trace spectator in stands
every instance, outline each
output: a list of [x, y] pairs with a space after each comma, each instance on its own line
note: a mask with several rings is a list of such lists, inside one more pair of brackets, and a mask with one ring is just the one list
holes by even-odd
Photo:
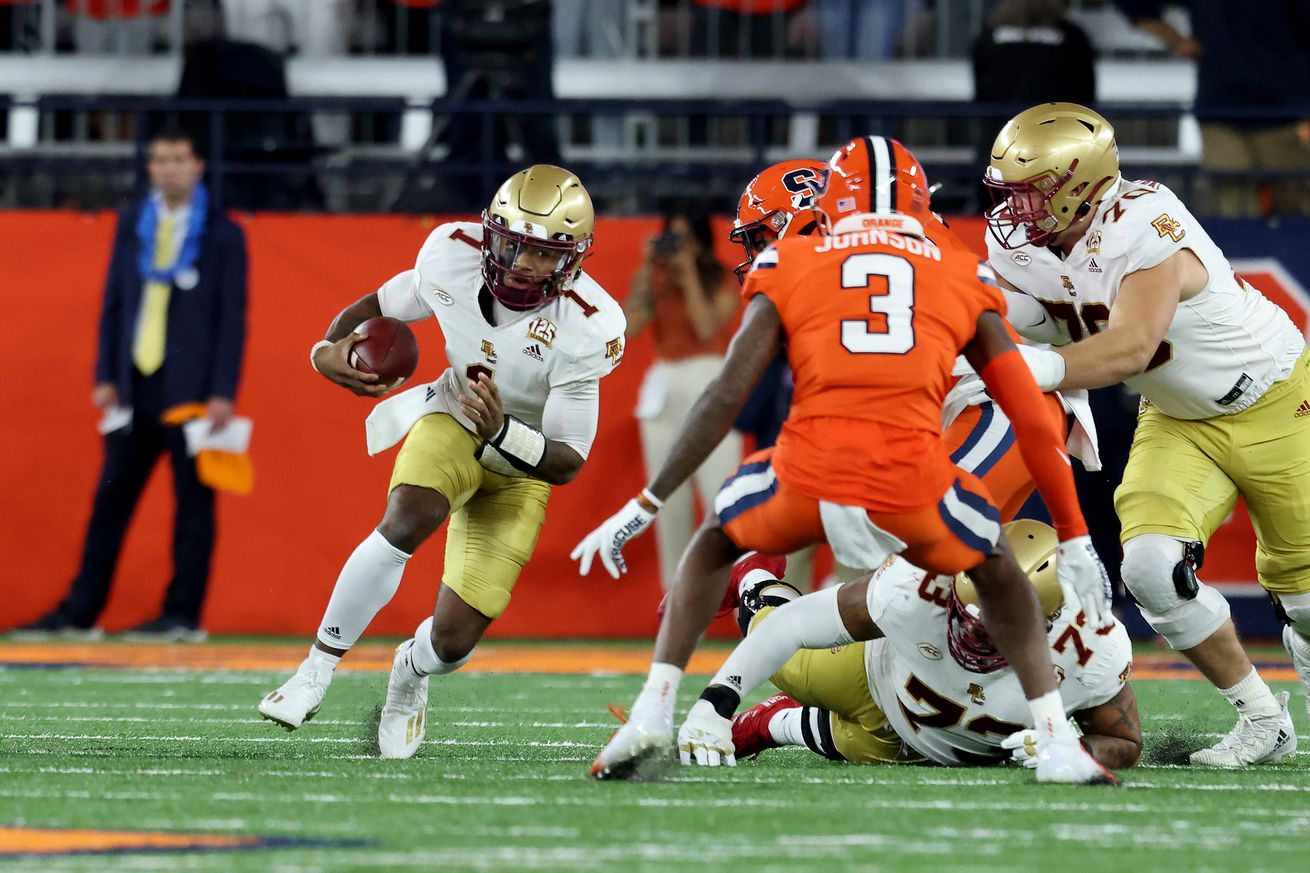
[[694, 56], [717, 58], [772, 58], [795, 54], [791, 30], [796, 14], [806, 5], [806, 0], [694, 0], [691, 38], [691, 51]]
[[232, 418], [245, 337], [247, 259], [243, 232], [210, 203], [202, 178], [204, 166], [191, 136], [178, 128], [165, 128], [150, 139], [147, 169], [152, 189], [147, 197], [120, 212], [106, 283], [92, 402], [104, 412], [105, 457], [78, 573], [67, 595], [54, 611], [21, 629], [42, 632], [93, 630], [107, 599], [126, 530], [144, 487], [162, 452], [170, 456], [176, 502], [173, 554], [174, 571], [159, 618], [135, 628], [137, 633], [167, 640], [201, 640], [200, 615], [208, 581], [215, 534], [214, 491], [200, 480], [195, 459], [189, 455], [181, 427], [163, 423], [176, 418], [182, 405], [203, 404], [214, 432], [223, 429]]
[[[732, 322], [738, 308], [738, 283], [714, 255], [710, 217], [702, 210], [673, 204], [665, 212], [663, 233], [646, 241], [641, 265], [634, 277], [624, 306], [629, 339], [650, 326], [656, 346], [656, 360], [646, 374], [639, 394], [637, 410], [646, 469], [655, 471], [672, 449], [679, 427], [704, 386], [719, 372], [732, 330]], [[693, 486], [704, 510], [708, 510], [722, 482], [737, 468], [741, 458], [741, 439], [735, 432], [726, 438], [687, 484], [668, 498], [655, 526], [662, 580], [666, 590], [671, 586], [678, 561], [693, 532]]]
[[[975, 100], [980, 103], [1010, 104], [1026, 106], [1049, 101], [1069, 101], [1091, 106], [1095, 103], [1095, 54], [1086, 32], [1066, 18], [1068, 0], [1002, 0], [988, 20], [986, 30], [976, 38], [972, 48]], [[994, 116], [986, 116], [977, 120], [974, 135], [975, 149], [979, 166], [986, 165], [991, 144], [1000, 128], [1014, 112], [1007, 111]], [[975, 187], [975, 199], [984, 208], [990, 205], [990, 196], [979, 182]]]
[[289, 54], [293, 45], [300, 57], [321, 57], [344, 54], [347, 50], [349, 30], [353, 15], [353, 0], [222, 0], [228, 37], [232, 39], [260, 43], [280, 53]]
[[168, 13], [171, 0], [65, 0], [65, 4], [73, 16], [73, 41], [77, 53], [92, 54], [118, 53], [123, 54], [145, 54], [150, 52], [153, 43], [157, 18]]
[[[553, 101], [553, 74], [552, 12], [550, 0], [441, 0], [441, 51], [448, 99], [457, 103], [469, 100], [516, 100]], [[498, 113], [493, 122], [491, 141], [484, 140], [482, 118], [473, 112], [451, 112], [442, 132], [447, 148], [447, 162], [467, 168], [445, 175], [446, 187], [451, 199], [448, 208], [465, 211], [479, 211], [486, 206], [485, 194], [505, 172], [508, 159], [507, 146], [513, 141], [521, 151], [519, 166], [536, 163], [561, 164], [556, 124], [553, 115]], [[466, 170], [475, 166], [482, 172]]]
[[894, 57], [903, 37], [907, 19], [918, 12], [922, 3], [918, 0], [817, 0], [817, 8], [821, 53], [824, 60], [886, 60]]
[[[1178, 2], [1190, 11], [1192, 37], [1184, 36], [1161, 17], [1167, 0], [1117, 0], [1119, 6], [1138, 27], [1162, 39], [1176, 54], [1197, 62], [1197, 88], [1193, 112], [1201, 124], [1203, 169], [1209, 172], [1261, 171], [1310, 173], [1310, 7], [1304, 0], [1269, 0], [1255, 8], [1249, 3]], [[1310, 214], [1310, 179], [1303, 175], [1286, 179], [1215, 179], [1211, 208], [1223, 215]]]

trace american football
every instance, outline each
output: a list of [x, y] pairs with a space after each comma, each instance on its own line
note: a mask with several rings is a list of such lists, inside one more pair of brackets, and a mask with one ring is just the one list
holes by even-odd
[[1310, 861], [1310, 0], [0, 0], [0, 231], [11, 358], [56, 379], [8, 379], [0, 458], [3, 500], [22, 509], [0, 532], [0, 870], [72, 873], [431, 873], [765, 873], [858, 869], [891, 873], [1295, 873]]
[[408, 325], [398, 319], [386, 316], [380, 316], [366, 320], [354, 330], [365, 337], [352, 345], [348, 357], [350, 365], [360, 371], [378, 375], [383, 382], [399, 384], [413, 375], [417, 367], [419, 353], [417, 339]]

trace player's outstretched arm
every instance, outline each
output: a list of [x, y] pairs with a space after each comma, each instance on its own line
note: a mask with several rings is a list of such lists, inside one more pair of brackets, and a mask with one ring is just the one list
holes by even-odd
[[355, 328], [370, 318], [382, 315], [378, 296], [376, 292], [366, 295], [343, 309], [332, 322], [324, 339], [311, 350], [311, 363], [315, 370], [331, 381], [361, 396], [380, 397], [388, 391], [390, 386], [380, 383], [377, 375], [363, 372], [351, 367], [348, 359], [350, 348], [364, 336], [354, 333]]
[[1110, 608], [1110, 589], [1108, 577], [1091, 543], [1078, 501], [1069, 459], [1064, 447], [1064, 436], [1049, 415], [1031, 371], [1009, 337], [999, 314], [989, 309], [978, 316], [975, 335], [964, 349], [964, 354], [1013, 425], [1022, 457], [1049, 511], [1061, 541], [1057, 558], [1057, 570], [1061, 580], [1071, 585], [1078, 594], [1089, 623], [1098, 628], [1107, 626], [1114, 620]]
[[644, 532], [652, 522], [663, 501], [689, 478], [727, 434], [764, 371], [778, 353], [783, 337], [780, 316], [774, 304], [763, 294], [756, 294], [746, 308], [742, 322], [731, 343], [723, 366], [716, 378], [707, 385], [688, 414], [674, 442], [674, 448], [652, 481], [641, 493], [584, 538], [572, 551], [570, 557], [580, 562], [579, 573], [586, 576], [597, 554], [609, 574], [616, 579], [627, 570], [621, 551], [627, 541]]
[[1140, 759], [1143, 744], [1140, 717], [1135, 696], [1130, 684], [1126, 682], [1118, 694], [1108, 702], [1092, 708], [1075, 713], [1074, 717], [1084, 734], [1081, 741], [1090, 754], [1106, 767], [1112, 769], [1124, 769], [1136, 766]]
[[1065, 374], [1058, 386], [1064, 389], [1094, 388], [1114, 385], [1146, 371], [1150, 366], [1173, 319], [1184, 292], [1184, 271], [1188, 266], [1184, 259], [1196, 257], [1188, 251], [1179, 251], [1157, 266], [1132, 273], [1123, 279], [1114, 302], [1106, 328], [1087, 338], [1059, 349], [1058, 353], [1064, 358]]

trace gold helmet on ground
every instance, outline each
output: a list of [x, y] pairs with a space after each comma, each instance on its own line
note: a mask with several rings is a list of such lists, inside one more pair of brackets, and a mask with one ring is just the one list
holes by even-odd
[[[1004, 525], [1003, 529], [1019, 565], [1035, 588], [1042, 613], [1050, 624], [1059, 613], [1065, 602], [1056, 571], [1057, 535], [1052, 527], [1037, 521], [1024, 519]], [[948, 646], [955, 660], [970, 671], [981, 673], [991, 672], [1006, 666], [1006, 661], [995, 648], [982, 621], [980, 600], [972, 580], [960, 573], [954, 581], [948, 609]]]
[[534, 165], [509, 177], [498, 190], [482, 217], [484, 229], [482, 270], [489, 291], [504, 305], [515, 310], [533, 310], [570, 289], [593, 242], [595, 215], [590, 197], [576, 174], [553, 165]]
[[[984, 183], [993, 193], [995, 206], [988, 214], [989, 227], [997, 243], [1009, 250], [1026, 244], [1045, 245], [1056, 234], [1066, 229], [1089, 208], [1095, 207], [1119, 179], [1119, 156], [1113, 128], [1104, 117], [1092, 110], [1074, 103], [1043, 103], [1021, 112], [1004, 126], [994, 141]], [[1026, 230], [1026, 239], [1016, 231], [1021, 227]]]

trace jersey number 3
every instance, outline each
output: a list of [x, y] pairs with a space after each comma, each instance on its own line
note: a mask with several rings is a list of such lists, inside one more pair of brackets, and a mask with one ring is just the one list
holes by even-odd
[[874, 278], [885, 280], [886, 292], [874, 292], [869, 297], [869, 308], [874, 319], [845, 319], [841, 321], [841, 341], [844, 348], [855, 354], [905, 354], [915, 346], [914, 315], [915, 291], [913, 266], [903, 257], [880, 253], [863, 253], [849, 256], [841, 265], [841, 284], [843, 289], [871, 289]]

